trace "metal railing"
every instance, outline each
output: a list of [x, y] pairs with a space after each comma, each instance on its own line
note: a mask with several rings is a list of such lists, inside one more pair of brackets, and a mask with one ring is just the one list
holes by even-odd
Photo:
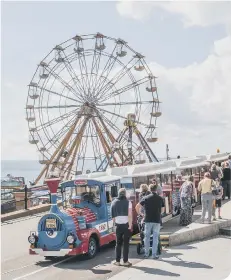
[[[45, 204], [50, 204], [51, 202], [51, 196], [49, 190], [43, 190], [39, 191], [36, 186], [35, 191], [33, 191], [33, 188], [28, 188], [26, 184], [24, 188], [18, 189], [12, 189], [6, 190], [8, 189], [1, 190], [1, 214], [5, 214], [11, 212], [24, 209], [27, 210], [32, 207]], [[61, 192], [58, 190], [57, 196], [61, 198]], [[39, 192], [44, 192], [43, 194], [39, 194]]]

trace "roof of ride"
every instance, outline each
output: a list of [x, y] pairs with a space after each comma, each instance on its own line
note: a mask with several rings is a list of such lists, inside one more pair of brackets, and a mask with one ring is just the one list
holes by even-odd
[[[74, 179], [64, 182], [64, 183], [73, 181], [82, 180], [93, 180], [102, 183], [108, 183], [120, 180], [121, 178], [122, 177], [111, 175], [109, 175], [105, 172], [96, 172], [92, 173], [83, 175], [79, 175], [74, 178]], [[62, 186], [63, 182], [61, 185]]]
[[207, 156], [201, 156], [199, 157], [195, 157], [183, 159], [179, 159], [159, 162], [152, 163], [140, 164], [129, 166], [118, 167], [112, 168], [108, 168], [106, 171], [107, 174], [120, 176], [124, 178], [131, 177], [139, 177], [158, 174], [165, 174], [176, 173], [183, 169], [189, 169], [209, 165], [207, 158]]

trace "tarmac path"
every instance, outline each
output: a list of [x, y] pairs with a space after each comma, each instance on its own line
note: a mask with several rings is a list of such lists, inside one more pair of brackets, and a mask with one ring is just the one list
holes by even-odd
[[165, 250], [160, 260], [156, 261], [150, 259], [144, 260], [136, 254], [136, 246], [130, 246], [130, 260], [133, 264], [133, 268], [115, 267], [111, 263], [114, 259], [114, 249], [109, 246], [102, 249], [94, 259], [88, 261], [84, 256], [76, 257], [58, 258], [54, 261], [49, 261], [39, 256], [30, 256], [28, 253], [29, 245], [27, 238], [31, 230], [36, 230], [39, 217], [32, 217], [23, 219], [6, 224], [2, 224], [2, 244], [1, 249], [2, 253], [1, 266], [2, 264], [1, 277], [2, 280], [19, 279], [48, 280], [71, 279], [102, 280], [111, 278], [111, 280], [142, 279], [144, 276], [147, 280], [157, 276], [158, 280], [179, 279], [181, 280], [200, 279], [203, 274], [203, 279], [218, 280], [225, 279], [231, 271], [231, 238], [219, 236], [212, 239], [187, 245], [184, 245]]

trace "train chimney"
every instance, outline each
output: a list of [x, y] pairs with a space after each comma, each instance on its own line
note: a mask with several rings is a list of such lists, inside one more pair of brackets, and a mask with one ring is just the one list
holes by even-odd
[[58, 212], [60, 211], [57, 205], [57, 191], [59, 184], [61, 180], [60, 178], [48, 178], [50, 179], [46, 179], [45, 182], [46, 182], [48, 187], [50, 191], [51, 199], [51, 205], [50, 212], [55, 213], [53, 212]]

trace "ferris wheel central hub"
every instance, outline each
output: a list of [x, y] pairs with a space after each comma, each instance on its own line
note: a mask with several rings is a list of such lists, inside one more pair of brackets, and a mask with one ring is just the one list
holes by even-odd
[[96, 105], [94, 103], [86, 102], [82, 105], [83, 113], [83, 114], [89, 116], [93, 116], [94, 112], [95, 114]]

